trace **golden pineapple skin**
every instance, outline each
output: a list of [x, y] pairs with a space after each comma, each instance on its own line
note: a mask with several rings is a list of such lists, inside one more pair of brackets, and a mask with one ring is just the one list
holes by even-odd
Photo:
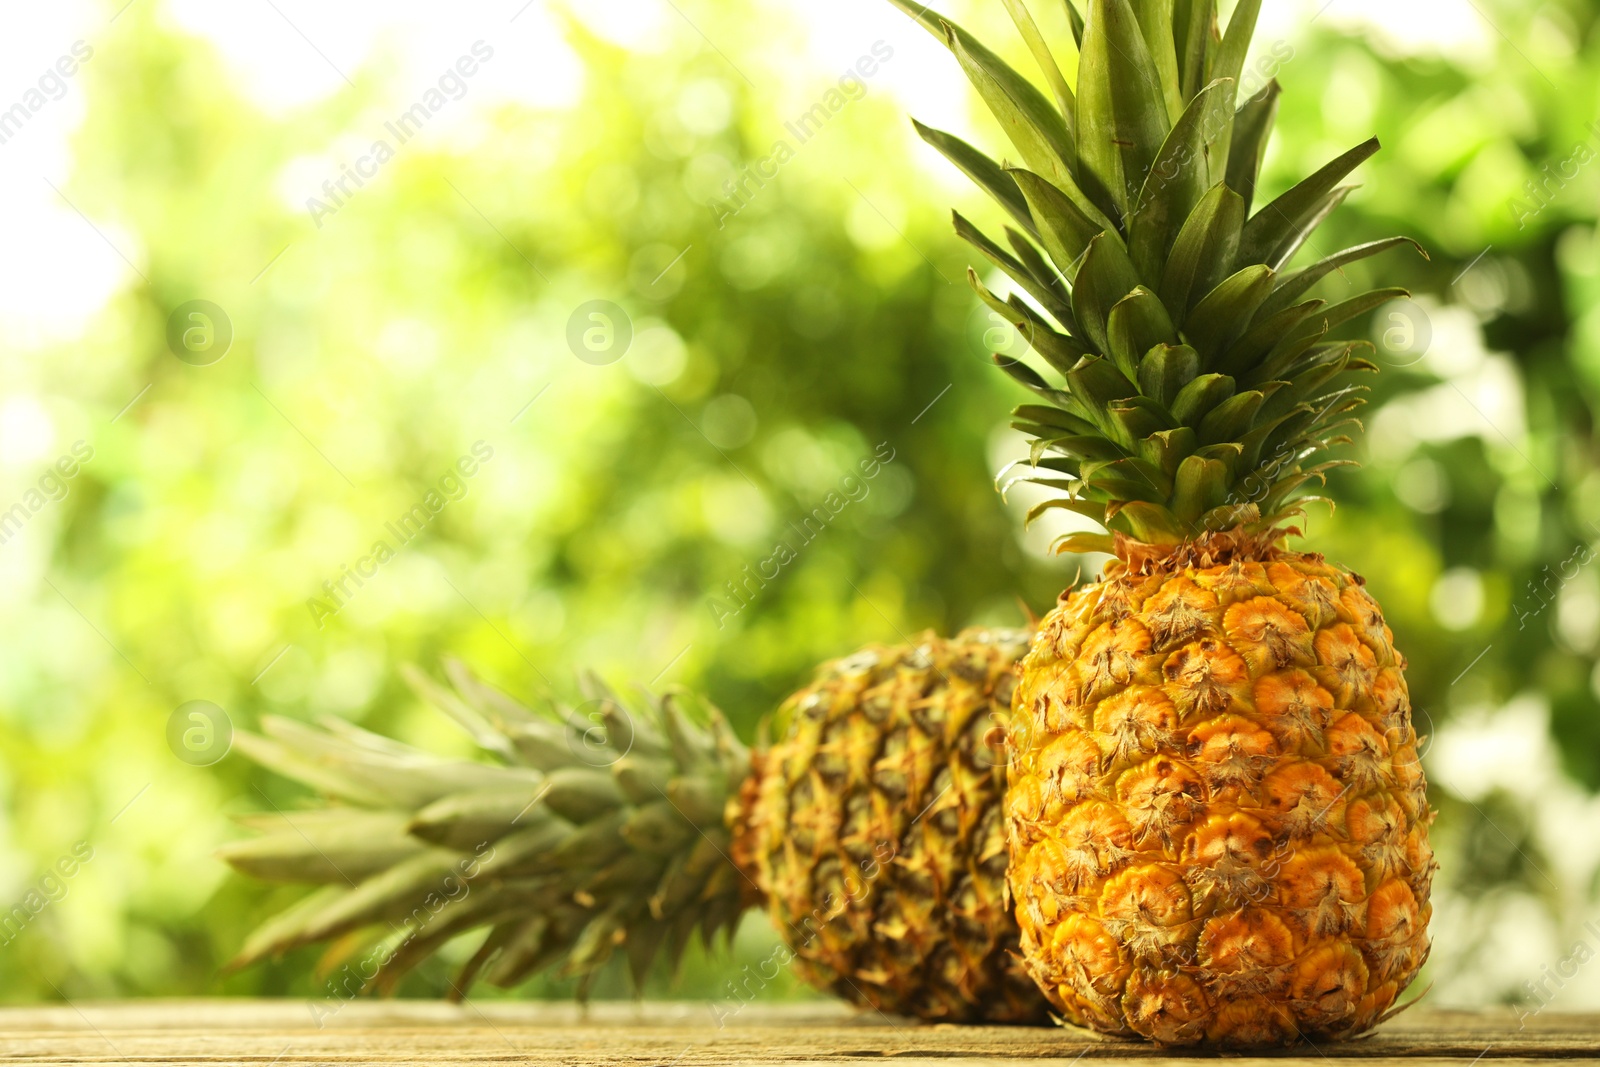
[[1012, 860], [1010, 880], [1027, 966], [1056, 1009], [1075, 1024], [1167, 1044], [1255, 1047], [1354, 1035], [1378, 1023], [1427, 959], [1433, 858], [1428, 842], [1429, 810], [1400, 653], [1362, 579], [1315, 556], [1267, 546], [1227, 560], [1111, 562], [1103, 581], [1066, 594], [1042, 623], [1020, 670], [1008, 739], [1012, 754], [1005, 823]]
[[1029, 646], [1023, 630], [974, 630], [946, 640], [927, 634], [908, 645], [869, 648], [823, 666], [813, 684], [791, 697], [779, 712], [782, 739], [757, 757], [757, 771], [734, 812], [735, 859], [758, 886], [804, 980], [865, 1007], [937, 1021], [1018, 1023], [1047, 1021], [1047, 1004], [1022, 964], [1006, 883], [1007, 856], [1001, 819], [1005, 778], [1003, 738], [1018, 662]]

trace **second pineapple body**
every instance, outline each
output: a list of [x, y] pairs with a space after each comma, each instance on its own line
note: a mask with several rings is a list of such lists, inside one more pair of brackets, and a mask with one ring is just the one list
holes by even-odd
[[[625, 955], [636, 983], [643, 983], [659, 951], [675, 966], [692, 935], [733, 929], [747, 908], [766, 905], [785, 944], [757, 968], [764, 984], [774, 963], [860, 1006], [939, 1021], [1045, 1022], [1048, 1006], [1018, 959], [1018, 933], [1007, 896], [1001, 803], [1006, 777], [992, 733], [1007, 722], [1016, 664], [1028, 647], [1023, 631], [971, 630], [949, 640], [927, 634], [913, 644], [871, 647], [827, 665], [783, 707], [781, 739], [751, 755], [715, 713], [684, 715], [685, 693], [630, 711], [596, 679], [586, 683], [592, 719], [535, 713], [450, 662], [451, 690], [412, 671], [411, 683], [500, 758], [493, 764], [438, 757], [331, 719], [324, 730], [269, 718], [265, 737], [240, 732], [239, 745], [252, 758], [316, 788], [334, 802], [320, 809], [250, 818], [263, 835], [226, 846], [225, 859], [256, 877], [322, 886], [249, 937], [236, 965], [319, 941], [337, 942], [326, 961], [356, 956], [369, 963], [350, 984], [391, 990], [404, 974], [456, 936], [488, 930], [452, 990], [462, 996], [475, 977], [510, 987], [551, 964], [580, 979], [580, 992], [610, 956]], [[735, 978], [725, 990], [738, 1004], [759, 992]]]
[[766, 892], [770, 911], [808, 981], [861, 1005], [937, 1021], [1044, 1022], [1046, 1003], [1018, 959], [1018, 936], [1006, 892], [1007, 856], [1002, 832], [1003, 750], [985, 737], [1006, 721], [1018, 661], [1027, 648], [1027, 632], [970, 630], [951, 640], [925, 635], [914, 644], [868, 648], [822, 667], [815, 682], [785, 703], [786, 735], [758, 760], [762, 768], [748, 803], [748, 856], [740, 860]]

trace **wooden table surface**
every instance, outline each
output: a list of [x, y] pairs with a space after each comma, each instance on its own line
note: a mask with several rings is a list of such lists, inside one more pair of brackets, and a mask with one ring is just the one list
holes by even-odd
[[[1103, 1060], [1129, 1064], [1182, 1063], [1216, 1057], [1165, 1053], [1136, 1042], [1098, 1040], [1075, 1031], [1047, 1028], [930, 1026], [823, 1003], [746, 1007], [719, 1026], [706, 1003], [596, 1004], [586, 1012], [567, 1004], [489, 1002], [454, 1005], [431, 1001], [356, 1001], [345, 1004], [296, 1000], [164, 1000], [0, 1008], [0, 1064], [248, 1064], [264, 1067], [306, 1064], [463, 1064], [666, 1065], [835, 1063], [958, 1064], [1013, 1062], [1069, 1064]], [[1400, 1016], [1366, 1039], [1301, 1047], [1264, 1057], [1278, 1064], [1326, 1064], [1331, 1060], [1362, 1059], [1385, 1064], [1504, 1064], [1567, 1059], [1600, 1064], [1600, 1016], [1545, 1013], [1521, 1018], [1514, 1012], [1454, 1013], [1417, 1009]]]

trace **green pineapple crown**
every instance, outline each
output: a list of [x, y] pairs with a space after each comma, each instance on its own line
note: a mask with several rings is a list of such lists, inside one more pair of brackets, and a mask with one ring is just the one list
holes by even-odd
[[241, 821], [261, 834], [223, 847], [221, 857], [242, 872], [264, 880], [318, 885], [317, 889], [252, 933], [230, 970], [315, 942], [332, 942], [322, 964], [331, 998], [342, 1001], [364, 990], [391, 991], [404, 975], [457, 937], [488, 931], [450, 988], [460, 998], [478, 977], [507, 988], [552, 965], [579, 979], [579, 996], [611, 955], [624, 954], [637, 988], [661, 951], [675, 968], [696, 930], [709, 946], [717, 930], [730, 931], [751, 900], [749, 885], [727, 857], [733, 845], [724, 810], [750, 771], [750, 755], [715, 709], [677, 692], [630, 711], [596, 676], [583, 676], [586, 715], [560, 705], [541, 715], [478, 679], [459, 662], [446, 661], [451, 689], [412, 669], [406, 678], [419, 695], [454, 719], [495, 762], [442, 758], [329, 717], [321, 729], [281, 717], [264, 720], [264, 735], [236, 734], [236, 744], [251, 760], [319, 791], [330, 802], [322, 808], [246, 816]]
[[1305, 488], [1343, 460], [1312, 461], [1345, 438], [1366, 387], [1335, 383], [1342, 371], [1377, 369], [1361, 352], [1366, 343], [1327, 339], [1331, 330], [1407, 293], [1399, 289], [1377, 289], [1334, 303], [1304, 297], [1326, 276], [1366, 256], [1412, 241], [1401, 236], [1352, 247], [1291, 273], [1284, 268], [1351, 188], [1339, 183], [1379, 148], [1376, 138], [1353, 148], [1254, 213], [1251, 205], [1280, 95], [1276, 79], [1243, 102], [1235, 96], [1261, 0], [1239, 0], [1223, 33], [1213, 0], [1087, 0], [1088, 19], [1063, 0], [1079, 55], [1075, 92], [1022, 0], [1002, 0], [1051, 91], [1052, 100], [967, 32], [912, 0], [891, 0], [946, 43], [1010, 139], [1024, 166], [999, 164], [960, 139], [916, 123], [921, 136], [995, 199], [1017, 225], [1005, 229], [1009, 251], [956, 212], [956, 232], [1013, 282], [1017, 291], [1001, 300], [969, 269], [969, 280], [984, 303], [1008, 320], [1065, 382], [1057, 387], [1025, 364], [996, 356], [999, 366], [1045, 402], [1017, 407], [1013, 424], [1032, 440], [1018, 477], [1063, 493], [1031, 509], [1028, 521], [1055, 507], [1095, 518], [1110, 534], [1069, 534], [1056, 542], [1057, 551], [1114, 551], [1116, 532], [1153, 544], [1174, 544], [1237, 527], [1267, 533], [1311, 498]]

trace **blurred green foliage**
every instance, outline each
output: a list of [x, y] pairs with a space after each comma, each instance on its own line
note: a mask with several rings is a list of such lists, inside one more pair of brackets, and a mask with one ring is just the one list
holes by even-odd
[[[785, 92], [743, 78], [786, 15], [774, 7], [697, 5], [660, 50], [629, 52], [568, 17], [563, 32], [587, 71], [579, 103], [564, 109], [501, 106], [470, 143], [409, 146], [319, 227], [281, 193], [284, 169], [344, 138], [370, 139], [377, 77], [284, 114], [266, 114], [233, 88], [224, 58], [147, 2], [127, 12], [86, 73], [90, 110], [74, 141], [73, 203], [137, 245], [139, 270], [66, 350], [41, 354], [7, 387], [31, 390], [55, 420], [58, 452], [80, 438], [94, 449], [65, 498], [4, 548], [10, 606], [0, 658], [0, 847], [13, 900], [82, 840], [94, 855], [0, 955], [0, 988], [8, 999], [226, 992], [315, 994], [314, 952], [220, 980], [216, 972], [250, 928], [298, 894], [232, 879], [209, 853], [236, 833], [227, 814], [304, 803], [304, 793], [230, 758], [210, 769], [184, 765], [166, 747], [167, 718], [185, 700], [213, 700], [245, 729], [265, 714], [339, 715], [427, 747], [466, 752], [469, 744], [399, 683], [396, 665], [458, 655], [511, 692], [572, 691], [572, 670], [590, 665], [618, 683], [686, 683], [709, 693], [745, 735], [816, 663], [865, 643], [1041, 612], [1085, 561], [1046, 558], [991, 487], [1013, 389], [984, 363], [986, 328], [962, 279], [969, 255], [948, 231], [949, 191], [891, 95], [874, 88], [839, 114], [732, 218], [707, 206], [837, 75]], [[1600, 37], [1592, 4], [1571, 0], [1537, 7], [1477, 3], [1499, 28], [1476, 59], [1430, 54], [1308, 10], [1286, 40], [1257, 45], [1285, 86], [1268, 193], [1375, 131], [1387, 145], [1318, 242], [1331, 249], [1399, 232], [1416, 236], [1432, 258], [1396, 253], [1350, 267], [1349, 285], [1409, 284], [1421, 310], [1364, 324], [1380, 346], [1363, 468], [1332, 479], [1338, 511], [1308, 516], [1310, 544], [1367, 577], [1406, 654], [1439, 817], [1438, 997], [1465, 1002], [1518, 996], [1519, 981], [1560, 956], [1600, 872], [1600, 702], [1595, 695], [1600, 586], [1592, 569], [1562, 565], [1600, 538], [1600, 467], [1591, 409], [1600, 395], [1600, 165], [1549, 182], [1586, 142], [1600, 151]], [[307, 607], [480, 442], [492, 452], [455, 501], [321, 621]], [[736, 613], [727, 589], [881, 446], [895, 459]], [[175, 360], [164, 339], [172, 309], [199, 297], [225, 308], [235, 335], [225, 359], [201, 368]], [[633, 341], [616, 363], [581, 362], [565, 343], [573, 311], [598, 298], [625, 310]], [[712, 997], [773, 935], [750, 919], [733, 960], [696, 958], [663, 994]], [[992, 40], [1009, 39], [999, 5], [951, 10]], [[444, 990], [442, 962], [407, 981], [412, 995]], [[938, 47], [903, 22], [897, 54]], [[1424, 353], [1389, 331], [1420, 329], [1433, 338]], [[955, 193], [961, 210], [987, 222], [977, 193]], [[528, 991], [563, 995], [562, 983], [539, 978]], [[797, 994], [786, 976], [767, 995]]]

